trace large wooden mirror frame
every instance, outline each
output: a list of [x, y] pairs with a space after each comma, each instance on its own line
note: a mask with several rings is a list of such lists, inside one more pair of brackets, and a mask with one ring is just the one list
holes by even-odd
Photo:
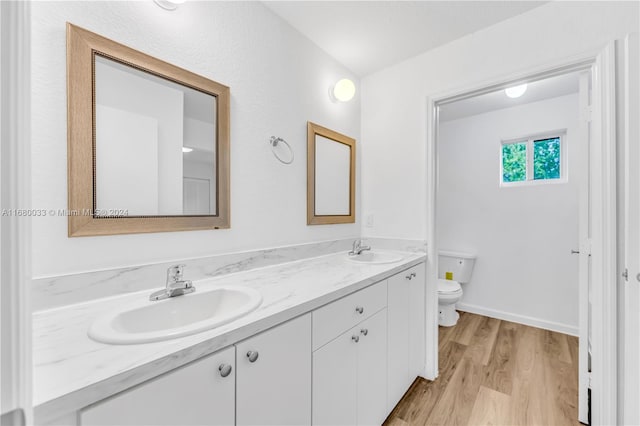
[[[68, 233], [70, 237], [83, 236], [230, 228], [230, 179], [229, 175], [230, 111], [230, 89], [226, 86], [155, 58], [69, 23], [67, 27], [68, 165]], [[145, 216], [97, 214], [96, 201], [96, 142], [95, 61], [96, 55], [188, 88], [215, 97], [215, 116], [212, 120], [215, 140], [212, 144], [215, 153], [213, 161], [215, 182], [211, 191], [213, 195], [211, 214], [183, 215], [155, 215]]]
[[355, 223], [355, 168], [356, 148], [354, 139], [324, 127], [308, 122], [307, 127], [307, 225]]

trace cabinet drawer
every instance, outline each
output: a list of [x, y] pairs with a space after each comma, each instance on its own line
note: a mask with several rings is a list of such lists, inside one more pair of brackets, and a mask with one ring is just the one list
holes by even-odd
[[387, 305], [387, 282], [383, 281], [349, 295], [313, 311], [312, 318], [312, 324], [313, 330], [312, 334], [313, 346], [313, 350], [316, 350], [350, 328], [379, 311]]

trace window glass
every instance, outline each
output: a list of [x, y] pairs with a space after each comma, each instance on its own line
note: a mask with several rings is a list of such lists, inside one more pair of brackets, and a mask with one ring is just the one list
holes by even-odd
[[527, 147], [527, 142], [516, 142], [502, 145], [502, 158], [503, 178], [503, 182], [510, 182], [525, 181], [527, 178], [527, 159], [526, 155]]
[[546, 179], [560, 179], [560, 138], [558, 137], [551, 138], [538, 140], [534, 140], [533, 145], [533, 180]]

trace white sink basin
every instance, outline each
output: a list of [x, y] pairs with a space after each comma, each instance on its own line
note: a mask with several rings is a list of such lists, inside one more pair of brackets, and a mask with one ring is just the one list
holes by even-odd
[[100, 342], [114, 344], [133, 344], [167, 340], [193, 334], [225, 324], [247, 314], [256, 309], [262, 303], [262, 296], [258, 291], [245, 287], [229, 286], [200, 291], [159, 301], [151, 301], [145, 299], [97, 318], [90, 327], [88, 333], [91, 338]]
[[358, 263], [375, 264], [385, 264], [398, 262], [403, 260], [403, 256], [397, 253], [384, 251], [364, 251], [359, 255], [351, 256], [347, 255], [347, 259], [354, 262]]

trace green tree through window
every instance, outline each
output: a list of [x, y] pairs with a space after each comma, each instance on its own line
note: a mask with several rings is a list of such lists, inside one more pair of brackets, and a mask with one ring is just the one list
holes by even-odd
[[502, 172], [501, 179], [502, 184], [507, 184], [521, 182], [544, 181], [559, 179], [566, 179], [566, 171], [562, 169], [564, 150], [563, 144], [565, 143], [562, 135], [557, 134], [552, 136], [533, 136], [507, 142], [502, 142], [501, 149]]
[[540, 140], [535, 140], [533, 143], [533, 149], [534, 153], [533, 160], [533, 180], [546, 179], [560, 179], [560, 138], [558, 137]]
[[525, 181], [527, 178], [526, 168], [527, 162], [526, 160], [527, 142], [519, 142], [517, 143], [511, 143], [502, 145], [503, 182], [510, 182]]

